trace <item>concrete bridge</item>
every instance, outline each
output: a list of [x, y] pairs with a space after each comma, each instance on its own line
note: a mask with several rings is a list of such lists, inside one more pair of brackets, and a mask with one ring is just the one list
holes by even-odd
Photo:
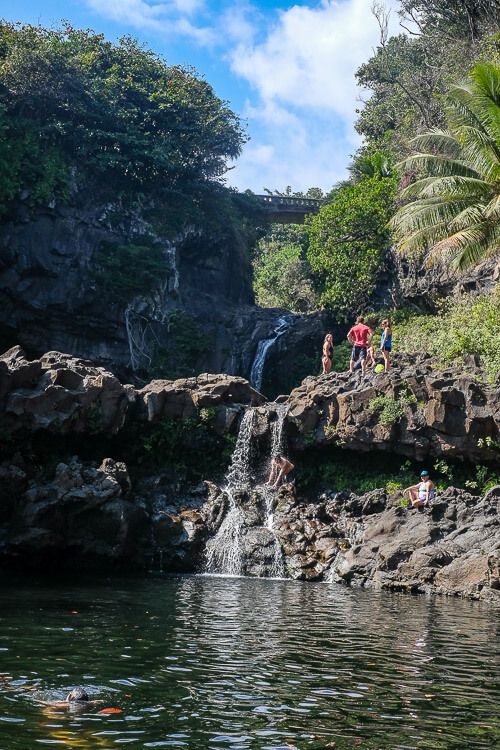
[[311, 214], [318, 214], [322, 201], [317, 199], [296, 197], [292, 196], [266, 195], [254, 195], [262, 203], [266, 214], [271, 222], [284, 224], [288, 223], [303, 224], [306, 215]]

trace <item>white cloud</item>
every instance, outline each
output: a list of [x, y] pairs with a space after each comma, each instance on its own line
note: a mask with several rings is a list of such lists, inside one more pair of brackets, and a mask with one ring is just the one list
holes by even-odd
[[326, 0], [315, 8], [297, 5], [281, 13], [278, 22], [262, 43], [252, 46], [238, 45], [231, 55], [231, 62], [233, 70], [253, 85], [264, 100], [275, 99], [304, 107], [309, 106], [330, 109], [347, 116], [351, 114], [355, 104], [357, 92], [354, 77], [355, 70], [365, 60], [378, 40], [378, 25], [370, 10], [372, 0], [347, 0], [336, 2]]
[[[315, 186], [327, 188], [345, 176], [349, 158], [361, 141], [353, 129], [360, 93], [355, 80], [355, 70], [369, 57], [379, 41], [378, 25], [371, 12], [372, 0], [320, 0], [315, 4], [292, 5], [286, 10], [274, 11], [261, 0], [227, 0], [224, 9], [208, 0], [84, 0], [90, 7], [101, 15], [122, 24], [167, 35], [180, 35], [199, 47], [207, 48], [227, 61], [229, 73], [251, 91], [243, 112], [252, 139], [228, 176], [228, 182], [240, 188], [284, 187], [289, 183], [295, 190]], [[395, 11], [391, 22], [393, 31], [401, 32]], [[386, 0], [386, 4], [396, 10], [399, 0]]]
[[213, 43], [215, 39], [213, 30], [205, 26], [196, 26], [188, 18], [204, 8], [204, 0], [169, 0], [165, 2], [154, 3], [147, 0], [85, 0], [88, 6], [102, 16], [111, 20], [140, 29], [151, 30], [162, 32], [178, 33], [191, 38], [201, 45], [208, 45]]
[[[282, 187], [288, 183], [297, 189], [314, 186], [328, 187], [345, 176], [349, 156], [361, 142], [353, 128], [360, 93], [355, 80], [355, 71], [369, 57], [379, 40], [379, 28], [371, 12], [371, 0], [324, 0], [314, 7], [296, 5], [279, 13], [277, 21], [257, 43], [249, 32], [242, 36], [230, 54], [231, 69], [251, 86], [256, 95], [256, 102], [246, 106], [250, 133], [274, 148], [276, 162], [265, 173], [254, 168], [251, 145], [247, 146], [230, 179], [234, 185], [260, 190], [264, 179], [267, 187]], [[396, 29], [396, 16], [393, 12], [391, 24]], [[390, 0], [389, 6], [396, 7], [396, 0]]]

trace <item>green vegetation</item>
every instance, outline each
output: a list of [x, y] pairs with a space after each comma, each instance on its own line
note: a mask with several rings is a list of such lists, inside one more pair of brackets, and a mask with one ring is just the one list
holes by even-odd
[[320, 213], [310, 220], [310, 239], [307, 255], [318, 286], [321, 290], [320, 297], [321, 303], [334, 309], [344, 316], [352, 316], [352, 310], [365, 307], [373, 290], [390, 243], [390, 236], [386, 226], [391, 215], [392, 203], [396, 185], [395, 179], [391, 177], [385, 178], [375, 176], [365, 178], [354, 184], [344, 184], [332, 192], [330, 203], [320, 209]]
[[167, 326], [168, 332], [163, 345], [156, 345], [148, 373], [150, 377], [162, 379], [175, 379], [195, 376], [200, 371], [197, 365], [210, 350], [211, 343], [210, 339], [191, 316], [181, 311], [173, 311], [168, 315]]
[[416, 174], [420, 177], [409, 184], [400, 194], [401, 200], [411, 200], [401, 207], [391, 222], [403, 252], [419, 256], [423, 253], [431, 260], [442, 255], [456, 268], [461, 270], [498, 251], [500, 238], [500, 68], [489, 63], [474, 67], [468, 83], [451, 87], [450, 92], [443, 100], [449, 130], [436, 129], [420, 135], [409, 142], [418, 150], [402, 162], [404, 172]]
[[500, 286], [490, 293], [480, 296], [467, 296], [456, 301], [451, 300], [444, 303], [438, 315], [407, 316], [405, 321], [397, 324], [394, 329], [394, 347], [396, 351], [414, 352], [419, 351], [427, 352], [435, 356], [445, 364], [459, 363], [465, 354], [480, 354], [485, 371], [493, 381], [500, 372]]
[[226, 159], [238, 156], [244, 138], [237, 118], [206, 82], [198, 78], [193, 70], [167, 65], [161, 58], [128, 36], [113, 44], [94, 32], [74, 29], [66, 23], [60, 30], [4, 22], [0, 27], [0, 160], [3, 178], [0, 190], [0, 209], [6, 211], [9, 202], [22, 190], [28, 191], [31, 204], [67, 196], [73, 178], [105, 186], [110, 196], [128, 198], [131, 194], [154, 195], [158, 201], [173, 192], [191, 194], [197, 184], [219, 179], [226, 170]]
[[[338, 449], [331, 449], [327, 451], [309, 450], [303, 454], [299, 482], [302, 490], [316, 494], [319, 489], [352, 492], [360, 494], [377, 489], [384, 489], [389, 493], [395, 493], [418, 482], [422, 466], [409, 460], [401, 461], [401, 458], [384, 452], [364, 454], [360, 465], [360, 456], [354, 452]], [[490, 488], [500, 483], [500, 473], [495, 466], [454, 464], [438, 458], [431, 464], [426, 465], [439, 492], [450, 486], [468, 489], [473, 493], [483, 494]]]
[[299, 313], [308, 312], [318, 307], [318, 300], [312, 284], [310, 267], [302, 247], [297, 244], [283, 244], [273, 241], [267, 241], [264, 245], [261, 241], [261, 249], [257, 258], [254, 262], [254, 287], [257, 303], [264, 307], [282, 307], [293, 312]]
[[411, 404], [416, 404], [417, 400], [414, 395], [404, 391], [395, 398], [382, 394], [374, 398], [370, 401], [368, 406], [369, 410], [377, 414], [379, 423], [386, 427], [390, 428], [404, 416], [405, 412], [405, 407]]
[[146, 235], [137, 239], [136, 243], [129, 242], [125, 244], [119, 243], [102, 242], [94, 256], [94, 262], [91, 273], [99, 294], [106, 293], [112, 301], [124, 303], [136, 296], [149, 294], [154, 286], [164, 277], [168, 268], [164, 249], [150, 237]]
[[358, 82], [372, 93], [359, 112], [356, 129], [365, 139], [366, 147], [378, 149], [398, 160], [407, 155], [407, 142], [419, 132], [444, 125], [444, 117], [439, 96], [446, 92], [450, 85], [463, 78], [476, 62], [487, 61], [499, 63], [499, 40], [495, 36], [500, 30], [500, 17], [493, 10], [490, 0], [468, 0], [464, 3], [453, 0], [400, 0], [401, 23], [412, 30], [411, 34], [403, 33], [390, 37], [388, 33], [388, 17], [382, 3], [375, 3], [374, 7], [380, 27], [380, 43], [371, 58], [358, 69], [357, 76]]

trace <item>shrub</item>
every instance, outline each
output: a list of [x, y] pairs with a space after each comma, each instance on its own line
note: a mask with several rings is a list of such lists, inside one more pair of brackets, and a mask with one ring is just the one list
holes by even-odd
[[309, 244], [306, 256], [315, 275], [317, 287], [321, 293], [320, 302], [345, 316], [352, 315], [352, 308], [363, 309], [374, 287], [386, 253], [389, 247], [389, 235], [386, 225], [390, 216], [396, 183], [394, 178], [368, 177], [355, 184], [344, 184], [332, 191], [330, 203], [322, 207], [318, 215], [310, 219]]
[[393, 342], [395, 351], [410, 352], [423, 351], [435, 356], [444, 364], [459, 362], [465, 354], [476, 354], [481, 356], [485, 370], [490, 380], [494, 380], [500, 371], [500, 286], [498, 285], [491, 293], [479, 296], [468, 295], [457, 301], [453, 300], [444, 302], [438, 315], [423, 315], [410, 317], [395, 328]]
[[384, 427], [390, 427], [400, 420], [404, 414], [404, 405], [397, 400], [385, 395], [380, 395], [370, 400], [368, 407], [370, 411], [378, 413], [378, 420]]

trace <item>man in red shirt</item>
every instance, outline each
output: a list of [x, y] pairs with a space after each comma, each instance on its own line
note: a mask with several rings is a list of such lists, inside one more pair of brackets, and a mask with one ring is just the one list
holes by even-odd
[[363, 374], [365, 373], [366, 369], [367, 348], [371, 340], [373, 333], [369, 326], [365, 325], [363, 316], [358, 316], [356, 320], [356, 325], [351, 328], [347, 335], [347, 339], [353, 346], [350, 363], [350, 372], [353, 372], [357, 362], [360, 361]]

